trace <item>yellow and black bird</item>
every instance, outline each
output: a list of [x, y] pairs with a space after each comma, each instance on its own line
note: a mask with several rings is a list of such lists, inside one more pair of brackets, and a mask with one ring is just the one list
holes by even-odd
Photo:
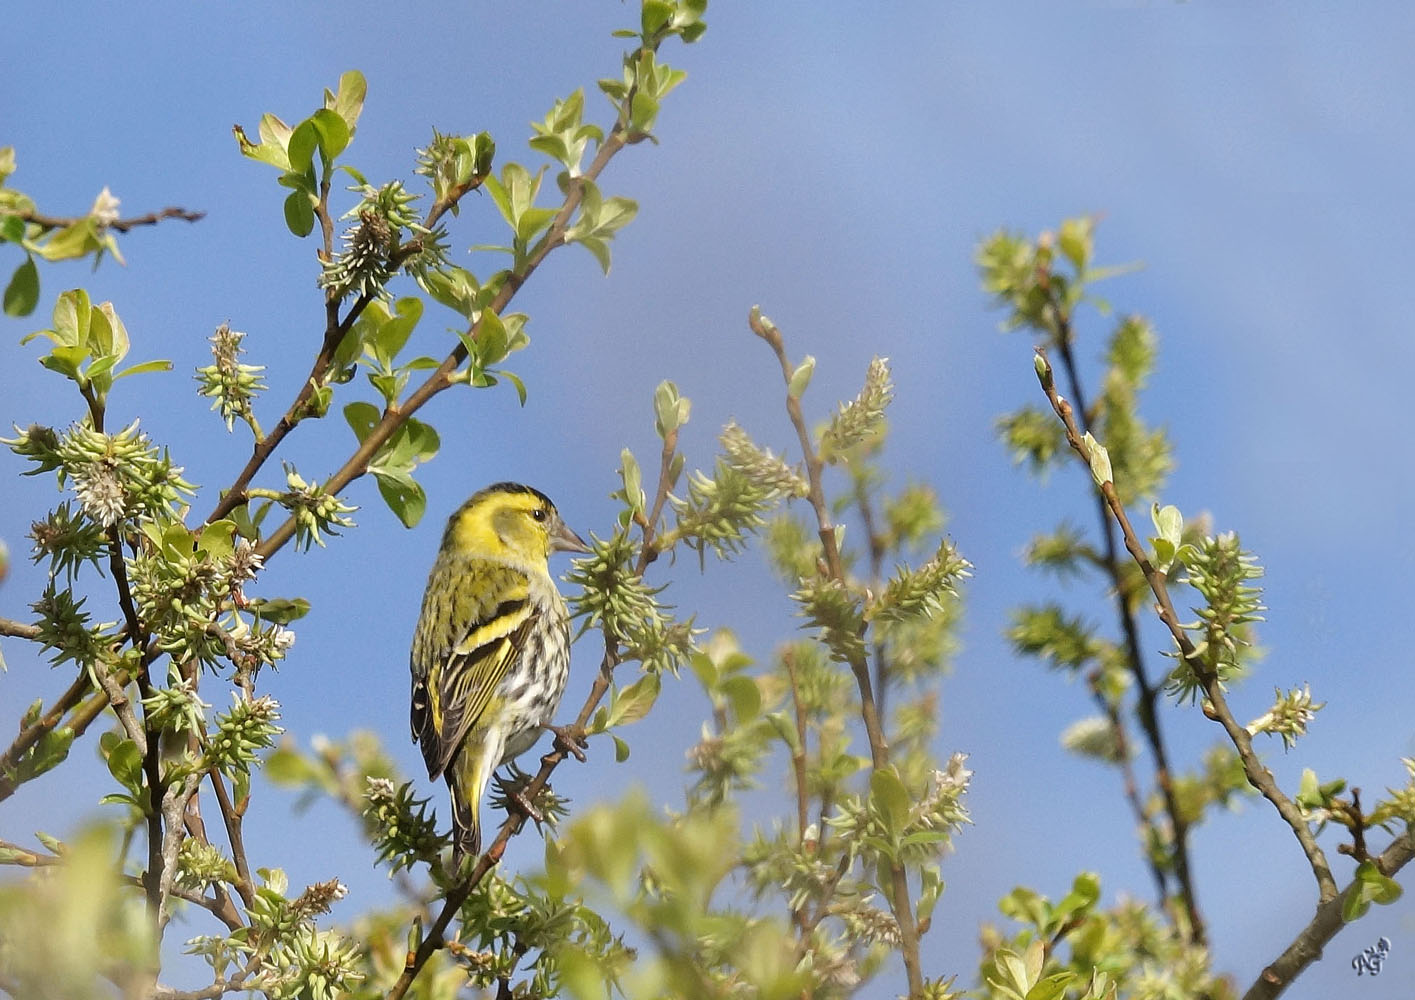
[[493, 770], [531, 748], [557, 709], [567, 681], [570, 652], [569, 611], [548, 569], [551, 552], [590, 552], [583, 540], [565, 525], [553, 504], [540, 490], [506, 481], [481, 489], [451, 515], [427, 584], [410, 654], [412, 678], [411, 727], [432, 779], [443, 775], [449, 787], [454, 821], [454, 869], [481, 849], [479, 802]]

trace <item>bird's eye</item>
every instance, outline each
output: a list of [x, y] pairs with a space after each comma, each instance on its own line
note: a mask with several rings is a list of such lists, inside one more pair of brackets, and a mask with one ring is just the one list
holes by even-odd
[[532, 510], [532, 517], [538, 522], [544, 522], [547, 518], [547, 512], [542, 508], [536, 508]]

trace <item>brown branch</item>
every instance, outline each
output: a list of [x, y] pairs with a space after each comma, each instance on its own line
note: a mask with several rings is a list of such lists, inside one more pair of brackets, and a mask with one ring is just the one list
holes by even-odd
[[[1324, 854], [1297, 806], [1287, 797], [1253, 749], [1251, 735], [1233, 715], [1218, 677], [1208, 666], [1181, 624], [1168, 590], [1166, 576], [1153, 565], [1135, 533], [1113, 483], [1107, 480], [1098, 487], [1121, 531], [1125, 547], [1142, 571], [1158, 604], [1157, 612], [1175, 640], [1181, 655], [1198, 680], [1211, 707], [1211, 717], [1220, 723], [1237, 750], [1247, 779], [1274, 807], [1291, 829], [1307, 858], [1318, 885], [1320, 902], [1327, 903], [1338, 895], [1337, 887]], [[1037, 374], [1042, 387], [1064, 427], [1068, 442], [1089, 468], [1092, 453], [1077, 426], [1072, 405], [1057, 393], [1050, 365], [1042, 353], [1038, 352]]]
[[[333, 288], [326, 293], [325, 312], [325, 331], [321, 345], [309, 374], [284, 414], [267, 435], [256, 442], [250, 458], [204, 522], [209, 523], [224, 517], [247, 500], [247, 491], [254, 478], [283, 440], [305, 416], [311, 397], [322, 384], [340, 346], [358, 318], [377, 297], [377, 292], [366, 292], [355, 299], [341, 320], [339, 316], [340, 300]], [[328, 210], [329, 178], [321, 185], [321, 197], [316, 209], [321, 225], [323, 244], [319, 259], [326, 261], [333, 259], [333, 220]], [[446, 197], [430, 206], [422, 227], [429, 229], [463, 197], [480, 185], [480, 181], [454, 188]], [[393, 251], [389, 263], [395, 269], [419, 251], [420, 243], [411, 239]]]
[[219, 977], [209, 986], [195, 990], [178, 990], [159, 985], [154, 988], [152, 995], [155, 1000], [217, 1000], [228, 993], [253, 990], [246, 982], [258, 972], [264, 959], [264, 948], [252, 954], [244, 967], [230, 977]]
[[[1122, 776], [1124, 798], [1130, 806], [1138, 828], [1147, 831], [1154, 829], [1154, 823], [1140, 797], [1137, 779], [1130, 761], [1128, 736], [1123, 719], [1116, 705], [1109, 700], [1100, 689], [1098, 673], [1087, 677], [1094, 701], [1107, 718], [1116, 742], [1116, 757]], [[1147, 850], [1145, 856], [1156, 886], [1159, 906], [1163, 909], [1168, 903], [1168, 882], [1165, 871]]]
[[[1171, 824], [1175, 870], [1183, 903], [1189, 918], [1189, 938], [1194, 944], [1205, 944], [1206, 934], [1189, 865], [1189, 824], [1180, 807], [1174, 790], [1167, 748], [1157, 710], [1159, 691], [1149, 678], [1145, 667], [1138, 626], [1123, 575], [1112, 522], [1105, 497], [1097, 492], [1096, 501], [1104, 548], [1102, 565], [1110, 579], [1124, 638], [1127, 664], [1137, 689], [1136, 710], [1154, 762], [1155, 781]], [[1053, 297], [1052, 309], [1055, 319], [1054, 335], [1080, 416], [1079, 429], [1083, 436], [1089, 429], [1091, 412], [1086, 403], [1072, 347], [1074, 336], [1069, 315]], [[1167, 880], [1161, 869], [1152, 866], [1165, 892]], [[1054, 289], [1048, 285], [1048, 294], [1055, 295]]]
[[[144, 215], [117, 220], [102, 227], [124, 233], [138, 227], [154, 225], [168, 219], [177, 219], [189, 222], [195, 222], [203, 219], [206, 213], [175, 207], [167, 207]], [[78, 224], [93, 217], [89, 215], [70, 217], [58, 217], [50, 216], [34, 211], [0, 211], [0, 215], [12, 215], [27, 223], [37, 225], [46, 231], [64, 228]]]
[[[434, 372], [400, 404], [390, 405], [353, 454], [324, 485], [326, 492], [335, 495], [366, 473], [370, 460], [387, 441], [410, 417], [435, 396], [455, 383], [454, 374], [468, 358], [467, 347], [460, 341]], [[605, 139], [589, 168], [569, 186], [564, 202], [545, 233], [528, 256], [522, 271], [509, 275], [487, 308], [497, 315], [508, 305], [523, 284], [553, 250], [562, 245], [571, 220], [583, 197], [584, 181], [594, 181], [617, 152], [628, 144], [623, 131], [617, 127]], [[256, 551], [266, 560], [285, 545], [295, 533], [295, 520], [293, 515], [262, 540]], [[217, 519], [239, 504], [234, 486], [208, 520]], [[254, 472], [273, 449], [272, 445], [258, 463], [253, 457], [237, 486], [242, 493]], [[467, 330], [468, 338], [475, 340], [481, 328], [480, 319]], [[267, 439], [273, 438], [285, 422], [283, 418]]]
[[15, 787], [5, 775], [13, 771], [27, 752], [33, 748], [44, 735], [58, 727], [68, 712], [81, 702], [83, 697], [93, 688], [87, 671], [80, 671], [73, 683], [56, 700], [49, 710], [20, 732], [15, 740], [0, 757], [0, 802], [13, 793]]
[[0, 636], [16, 637], [36, 641], [40, 639], [41, 631], [39, 626], [21, 623], [5, 618], [0, 618]]
[[[44, 734], [53, 730], [63, 721], [63, 714], [72, 707], [70, 696], [77, 700], [89, 691], [87, 675], [82, 676], [65, 692], [46, 715], [25, 730], [0, 759], [0, 802], [14, 794], [17, 784], [6, 775], [39, 740]], [[68, 728], [72, 729], [77, 739], [108, 705], [108, 699], [105, 693], [99, 692], [77, 708], [68, 722]]]
[[[403, 971], [387, 995], [386, 1000], [402, 1000], [421, 970], [434, 953], [446, 946], [445, 933], [453, 918], [472, 890], [500, 860], [511, 837], [520, 831], [525, 819], [522, 814], [514, 812], [509, 815], [464, 882], [456, 886], [447, 894], [442, 908], [424, 934], [416, 950], [408, 954]], [[620, 661], [618, 638], [604, 631], [604, 651], [599, 672], [575, 721], [560, 730], [570, 738], [557, 737], [553, 749], [541, 758], [541, 768], [521, 792], [524, 801], [534, 801], [558, 765], [579, 748], [572, 746], [576, 734], [582, 734], [610, 687], [614, 670]], [[657, 525], [672, 485], [672, 467], [678, 434], [675, 429], [665, 433], [659, 479], [649, 517], [639, 521], [642, 537], [634, 571], [640, 577], [658, 554]]]
[[217, 802], [227, 834], [238, 878], [234, 886], [248, 910], [255, 903], [255, 889], [251, 876], [243, 840], [243, 823], [244, 803], [234, 806], [219, 772], [214, 767], [209, 773]]
[[[1344, 890], [1320, 903], [1313, 918], [1276, 960], [1267, 966], [1244, 994], [1243, 1000], [1272, 1000], [1282, 994], [1307, 967], [1322, 957], [1324, 947], [1346, 925], [1342, 918], [1342, 905], [1348, 894], [1362, 890], [1360, 880], [1353, 880]], [[1387, 877], [1393, 876], [1415, 857], [1415, 835], [1408, 831], [1395, 839], [1375, 861], [1380, 872]]]
[[[817, 527], [825, 555], [826, 574], [842, 587], [847, 582], [822, 483], [823, 462], [815, 446], [802, 414], [799, 397], [789, 390], [794, 368], [787, 357], [781, 332], [754, 307], [749, 318], [750, 329], [770, 346], [778, 359], [787, 388], [786, 407], [800, 443], [808, 479], [808, 499], [816, 515]], [[898, 860], [891, 859], [889, 863], [891, 889], [888, 900], [899, 929], [901, 958], [904, 964], [911, 998], [922, 996], [924, 985], [919, 948], [919, 941], [905, 868]], [[876, 703], [868, 664], [863, 652], [854, 652], [848, 660], [861, 698], [860, 710], [871, 750], [872, 768], [877, 771], [890, 767], [889, 751]]]

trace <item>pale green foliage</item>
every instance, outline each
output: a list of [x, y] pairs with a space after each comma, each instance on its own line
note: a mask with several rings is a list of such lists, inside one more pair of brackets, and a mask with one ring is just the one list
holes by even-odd
[[1315, 702], [1308, 685], [1299, 688], [1293, 688], [1287, 694], [1276, 688], [1274, 706], [1246, 727], [1250, 734], [1266, 733], [1279, 736], [1282, 740], [1285, 749], [1290, 749], [1298, 738], [1306, 734], [1307, 728], [1319, 710], [1324, 707], [1324, 703]]
[[734, 422], [729, 422], [720, 435], [720, 440], [726, 461], [761, 489], [771, 491], [771, 495], [787, 498], [801, 498], [807, 495], [808, 487], [799, 470], [771, 452], [755, 444], [743, 429]]
[[1138, 395], [1153, 370], [1158, 339], [1147, 322], [1139, 317], [1127, 317], [1118, 324], [1111, 337], [1107, 353], [1107, 367], [1100, 396], [1096, 424], [1098, 436], [1106, 443], [1118, 492], [1127, 504], [1157, 495], [1172, 469], [1173, 463], [1167, 436], [1162, 429], [1149, 429], [1141, 419], [1137, 404]]
[[893, 386], [887, 359], [875, 357], [867, 369], [864, 385], [856, 399], [841, 405], [832, 416], [820, 439], [819, 448], [822, 459], [835, 462], [844, 460], [851, 450], [883, 432], [884, 413], [893, 396]]
[[[1187, 549], [1185, 582], [1205, 599], [1206, 605], [1194, 609], [1199, 618], [1183, 627], [1194, 635], [1195, 654], [1205, 672], [1222, 685], [1241, 675], [1244, 667], [1243, 650], [1250, 645], [1248, 626], [1262, 619], [1258, 612], [1265, 610], [1260, 601], [1261, 589], [1249, 582], [1262, 576], [1263, 571], [1253, 555], [1242, 550], [1236, 533], [1226, 533], [1204, 539], [1202, 543]], [[1195, 674], [1195, 666], [1187, 658], [1179, 657], [1169, 679], [1169, 690], [1181, 699], [1196, 699], [1202, 688], [1202, 679]]]
[[61, 488], [71, 486], [85, 517], [104, 527], [112, 527], [120, 521], [169, 516], [176, 505], [194, 492], [194, 487], [181, 477], [182, 468], [173, 464], [167, 450], [158, 448], [134, 423], [113, 435], [95, 431], [88, 421], [73, 424], [59, 435], [48, 427], [32, 426], [4, 444], [33, 464], [32, 474], [54, 471]]
[[0, 147], [0, 242], [16, 243], [25, 253], [25, 259], [13, 272], [3, 294], [4, 313], [10, 316], [28, 316], [38, 304], [40, 291], [37, 260], [52, 262], [92, 257], [95, 268], [107, 253], [122, 263], [113, 224], [118, 221], [119, 200], [105, 187], [100, 191], [88, 213], [77, 218], [56, 223], [24, 220], [21, 216], [37, 214], [37, 206], [29, 196], [7, 185], [8, 178], [17, 170], [14, 147]]
[[60, 860], [52, 869], [36, 871], [23, 880], [7, 880], [0, 888], [0, 969], [4, 969], [6, 989], [15, 996], [43, 1000], [86, 1000], [111, 997], [114, 991], [104, 976], [115, 976], [136, 990], [153, 945], [152, 929], [144, 914], [141, 900], [122, 885], [111, 864], [119, 846], [116, 830], [91, 825], [66, 843], [46, 845], [59, 849]]
[[177, 883], [189, 891], [200, 892], [210, 885], [235, 882], [239, 878], [234, 865], [216, 846], [193, 837], [183, 840], [178, 856], [177, 867]]
[[944, 540], [933, 557], [915, 569], [901, 565], [876, 599], [869, 604], [865, 614], [866, 619], [883, 623], [898, 624], [919, 616], [930, 616], [942, 612], [947, 604], [958, 597], [956, 584], [969, 576], [971, 565], [959, 555], [951, 541]]
[[1106, 998], [1117, 996], [1162, 1000], [1203, 997], [1221, 1000], [1235, 996], [1231, 983], [1209, 972], [1209, 956], [1204, 949], [1184, 944], [1175, 933], [1140, 903], [1125, 901], [1107, 910], [1099, 909], [1100, 881], [1094, 874], [1083, 874], [1076, 879], [1069, 894], [1055, 902], [1027, 888], [1016, 889], [998, 904], [1003, 914], [1021, 925], [1020, 931], [1004, 939], [994, 927], [983, 930], [985, 956], [980, 969], [980, 996], [989, 1000], [1014, 1000], [1044, 981], [1054, 990], [1043, 995], [1074, 998]]
[[747, 473], [724, 460], [719, 460], [711, 477], [699, 471], [691, 473], [688, 480], [688, 496], [674, 503], [677, 521], [673, 538], [682, 540], [701, 554], [710, 548], [721, 559], [741, 551], [749, 534], [756, 532], [765, 522], [764, 513], [773, 507], [779, 492], [775, 485], [758, 483]]
[[646, 585], [641, 575], [633, 571], [634, 547], [626, 531], [620, 530], [606, 540], [591, 536], [592, 554], [576, 561], [566, 580], [583, 589], [580, 595], [569, 598], [575, 615], [584, 618], [583, 628], [598, 627], [613, 640], [624, 645], [626, 658], [641, 660], [646, 670], [675, 672], [688, 653], [692, 634], [691, 622], [677, 622], [657, 599], [657, 590]]
[[1116, 728], [1106, 717], [1093, 716], [1078, 720], [1063, 730], [1060, 740], [1062, 746], [1073, 753], [1107, 763], [1119, 763], [1134, 755], [1134, 749], [1120, 739], [1120, 735]]
[[212, 409], [218, 411], [224, 420], [228, 431], [232, 430], [235, 419], [240, 419], [250, 425], [257, 436], [261, 436], [255, 421], [252, 404], [257, 394], [266, 388], [262, 375], [265, 366], [243, 364], [238, 360], [244, 351], [241, 345], [246, 333], [232, 330], [228, 323], [222, 323], [211, 337], [213, 364], [197, 368], [198, 393], [213, 399]]
[[448, 844], [448, 838], [438, 832], [435, 817], [427, 809], [430, 799], [416, 797], [411, 782], [404, 782], [395, 787], [391, 779], [368, 777], [365, 795], [364, 815], [376, 849], [378, 862], [388, 864], [391, 875], [414, 866], [418, 862], [432, 864]]
[[352, 293], [370, 297], [382, 294], [391, 278], [402, 268], [415, 273], [448, 265], [447, 250], [441, 234], [423, 226], [416, 208], [417, 196], [405, 190], [401, 182], [394, 180], [376, 188], [365, 183], [352, 188], [361, 195], [361, 200], [346, 213], [346, 217], [358, 220], [343, 234], [343, 250], [324, 265], [319, 282], [336, 300]]
[[234, 778], [249, 771], [256, 758], [257, 752], [274, 746], [274, 738], [283, 731], [275, 723], [280, 718], [278, 703], [268, 695], [249, 700], [234, 695], [232, 709], [217, 716], [215, 729], [208, 738], [203, 763], [204, 767], [213, 767]]
[[292, 464], [285, 466], [287, 491], [278, 495], [278, 503], [289, 511], [294, 518], [297, 543], [307, 550], [312, 544], [324, 545], [322, 534], [337, 535], [335, 528], [350, 528], [355, 524], [347, 515], [358, 508], [345, 503], [326, 491], [320, 484], [308, 482], [299, 475]]
[[1403, 758], [1402, 762], [1410, 779], [1401, 789], [1386, 789], [1390, 798], [1378, 804], [1368, 819], [1374, 825], [1386, 825], [1398, 822], [1408, 826], [1415, 825], [1415, 758]]
[[1025, 404], [1016, 410], [997, 419], [996, 427], [1015, 463], [1028, 463], [1030, 471], [1036, 474], [1042, 473], [1062, 459], [1067, 453], [1063, 430], [1051, 412], [1032, 404]]
[[[6, 442], [34, 474], [52, 474], [67, 496], [33, 523], [34, 557], [50, 570], [50, 583], [34, 601], [34, 633], [74, 679], [65, 704], [41, 698], [28, 708], [0, 771], [0, 799], [66, 761], [72, 744], [97, 720], [97, 753], [116, 786], [100, 801], [104, 816], [118, 815], [123, 837], [82, 837], [69, 844], [38, 834], [46, 853], [0, 845], [0, 864], [40, 866], [36, 877], [0, 888], [0, 987], [27, 996], [165, 995], [163, 937], [176, 910], [202, 930], [188, 945], [212, 967], [201, 996], [253, 992], [280, 998], [383, 997], [404, 971], [413, 917], [454, 888], [440, 857], [447, 840], [427, 802], [400, 778], [374, 735], [277, 748], [279, 709], [260, 670], [285, 658], [308, 601], [253, 594], [266, 561], [291, 539], [305, 552], [353, 524], [343, 492], [359, 475], [373, 475], [388, 506], [411, 527], [427, 506], [414, 472], [440, 450], [437, 431], [410, 412], [443, 388], [510, 383], [524, 403], [527, 388], [501, 363], [529, 344], [526, 315], [506, 308], [522, 283], [556, 248], [578, 242], [608, 268], [610, 242], [637, 211], [630, 199], [600, 191], [601, 172], [616, 153], [651, 136], [663, 100], [685, 77], [656, 52], [666, 39], [695, 40], [704, 32], [702, 0], [646, 0], [620, 79], [601, 82], [615, 112], [605, 127], [586, 121], [583, 92], [558, 102], [536, 127], [531, 147], [562, 167], [559, 194], [541, 183], [545, 170], [493, 161], [497, 146], [488, 134], [434, 135], [413, 169], [432, 189], [426, 204], [398, 178], [370, 182], [347, 158], [367, 93], [362, 74], [348, 71], [313, 113], [292, 123], [264, 114], [254, 141], [235, 129], [241, 154], [278, 171], [286, 229], [317, 241], [325, 328], [309, 339], [314, 368], [266, 434], [257, 418], [266, 369], [243, 358], [244, 335], [223, 325], [211, 337], [212, 362], [196, 369], [196, 390], [231, 430], [238, 419], [250, 428], [255, 446], [202, 522], [189, 509], [197, 493], [172, 458], [134, 424], [114, 433], [105, 427], [108, 395], [123, 376], [171, 369], [163, 360], [121, 368], [130, 338], [114, 307], [77, 290], [58, 295], [49, 329], [40, 330], [41, 364], [78, 390], [69, 399], [82, 414], [66, 429], [31, 426]], [[606, 666], [639, 659], [646, 672], [614, 687], [589, 728], [629, 752], [618, 731], [652, 710], [664, 671], [675, 671], [693, 650], [691, 621], [675, 618], [643, 579], [643, 568], [681, 542], [726, 553], [738, 548], [782, 497], [802, 490], [769, 454], [729, 435], [718, 471], [670, 502], [684, 462], [673, 453], [654, 508], [679, 519], [682, 533], [657, 523], [641, 544], [628, 538], [647, 513], [642, 502], [576, 571], [585, 588], [578, 611], [605, 634]], [[466, 985], [542, 997], [564, 990], [560, 957], [631, 970], [633, 956], [604, 918], [567, 893], [492, 877], [463, 904], [459, 929], [423, 972], [411, 995], [448, 1000]], [[334, 879], [291, 892], [278, 868], [260, 868], [240, 838], [241, 818], [264, 803], [250, 776], [264, 761], [273, 781], [337, 801], [362, 818], [372, 850], [409, 897], [357, 921], [353, 937], [319, 924], [346, 889]], [[2, 183], [14, 169], [13, 152], [0, 149], [0, 240], [27, 253], [4, 293], [6, 312], [26, 315], [38, 304], [37, 261], [117, 252], [109, 231], [117, 201], [104, 191], [90, 215], [58, 231], [14, 218], [34, 204]], [[326, 416], [361, 369], [374, 396], [338, 401], [360, 449], [326, 479], [310, 481], [286, 461], [283, 481], [272, 458], [299, 423]], [[449, 224], [462, 197], [483, 186], [509, 228], [510, 268], [483, 277], [449, 263]], [[450, 308], [462, 320], [431, 356], [407, 351], [428, 299]], [[782, 953], [782, 981], [799, 982], [766, 925], [705, 943], [727, 966], [746, 944]], [[688, 402], [669, 386], [655, 400], [665, 439], [688, 418]], [[549, 821], [565, 814], [566, 802], [543, 787], [532, 798]], [[212, 683], [228, 683], [231, 707], [214, 713]], [[390, 282], [409, 276], [414, 293], [395, 300]], [[333, 183], [338, 172], [353, 178], [352, 197]]]

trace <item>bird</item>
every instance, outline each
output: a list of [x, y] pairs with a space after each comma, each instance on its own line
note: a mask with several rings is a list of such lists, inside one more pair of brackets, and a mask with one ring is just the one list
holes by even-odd
[[494, 769], [530, 749], [550, 724], [567, 684], [570, 656], [570, 616], [549, 570], [549, 556], [556, 552], [589, 553], [591, 548], [563, 522], [553, 502], [541, 491], [515, 482], [498, 482], [478, 491], [451, 515], [429, 576], [411, 648], [411, 728], [432, 780], [443, 777], [449, 788], [453, 817], [453, 871], [481, 851], [480, 800]]

